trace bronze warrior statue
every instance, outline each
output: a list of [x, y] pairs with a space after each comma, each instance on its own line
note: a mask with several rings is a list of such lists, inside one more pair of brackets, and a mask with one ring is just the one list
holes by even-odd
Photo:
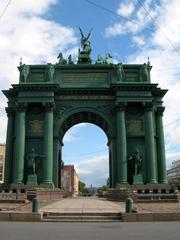
[[91, 48], [89, 38], [91, 34], [92, 30], [91, 28], [91, 30], [87, 36], [88, 37], [84, 36], [84, 35], [80, 27], [79, 28], [81, 35], [81, 44], [84, 52], [89, 53], [91, 52]]

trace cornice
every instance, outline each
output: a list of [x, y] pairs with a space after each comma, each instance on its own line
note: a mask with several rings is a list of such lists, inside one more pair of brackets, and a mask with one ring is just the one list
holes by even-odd
[[59, 85], [57, 84], [45, 84], [47, 83], [43, 84], [45, 83], [41, 84], [29, 84], [25, 83], [27, 84], [18, 84], [12, 85], [13, 89], [15, 89], [17, 91], [57, 91], [59, 89]]

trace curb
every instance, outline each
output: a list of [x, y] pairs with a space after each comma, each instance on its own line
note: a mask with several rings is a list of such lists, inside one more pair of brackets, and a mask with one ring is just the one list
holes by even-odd
[[121, 213], [121, 221], [124, 222], [147, 222], [164, 221], [180, 221], [180, 213], [175, 212], [175, 213], [170, 212], [168, 213]]
[[33, 222], [38, 222], [42, 221], [42, 213], [38, 213], [22, 212], [0, 212], [0, 221], [16, 221]]
[[[121, 213], [121, 220], [118, 221], [121, 222], [149, 222], [164, 221], [168, 222], [169, 221], [180, 221], [180, 213], [174, 213], [170, 212], [172, 213]], [[32, 222], [42, 222], [43, 220], [43, 213], [39, 213], [21, 212], [0, 212], [0, 221], [13, 221]]]

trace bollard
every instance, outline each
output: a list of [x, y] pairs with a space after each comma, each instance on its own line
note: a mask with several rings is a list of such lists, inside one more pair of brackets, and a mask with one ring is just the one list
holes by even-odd
[[40, 202], [38, 198], [33, 198], [32, 203], [32, 212], [36, 213], [39, 212], [40, 204]]
[[131, 198], [127, 198], [126, 203], [126, 213], [128, 213], [132, 212], [133, 208], [133, 199]]

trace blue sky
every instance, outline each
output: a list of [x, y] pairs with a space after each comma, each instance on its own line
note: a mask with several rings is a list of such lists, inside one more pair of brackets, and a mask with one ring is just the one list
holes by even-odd
[[[77, 50], [80, 46], [80, 34], [78, 28], [80, 26], [86, 35], [92, 27], [93, 29], [90, 40], [93, 51], [92, 54], [94, 60], [99, 53], [104, 57], [107, 52], [110, 52], [113, 57], [115, 63], [119, 62], [128, 63], [142, 63], [146, 62], [149, 56], [153, 68], [151, 72], [152, 82], [159, 83], [159, 86], [169, 90], [164, 99], [164, 104], [166, 107], [164, 117], [167, 166], [170, 166], [172, 160], [180, 159], [180, 112], [179, 108], [180, 98], [180, 83], [179, 79], [180, 71], [180, 20], [179, 16], [180, 0], [160, 0], [156, 1], [150, 0], [92, 0], [88, 1], [84, 0], [28, 0], [24, 1], [20, 0], [12, 0], [0, 20], [0, 89], [7, 89], [14, 83], [18, 83], [18, 72], [16, 67], [19, 63], [20, 56], [23, 58], [23, 62], [27, 64], [44, 63], [50, 62], [55, 63], [59, 52], [63, 52], [65, 57], [72, 53], [74, 61], [77, 57]], [[105, 181], [108, 175], [108, 157], [106, 144], [107, 140], [105, 135], [102, 130], [91, 124], [81, 124], [70, 129], [65, 136], [64, 141], [63, 159], [68, 163], [75, 164], [81, 179], [85, 181], [88, 185], [102, 185]], [[6, 99], [0, 92], [0, 142], [5, 142], [6, 128], [7, 121], [4, 109], [6, 105]], [[9, 0], [0, 0], [0, 14], [1, 14]], [[101, 6], [101, 7], [94, 6], [92, 2]]]

